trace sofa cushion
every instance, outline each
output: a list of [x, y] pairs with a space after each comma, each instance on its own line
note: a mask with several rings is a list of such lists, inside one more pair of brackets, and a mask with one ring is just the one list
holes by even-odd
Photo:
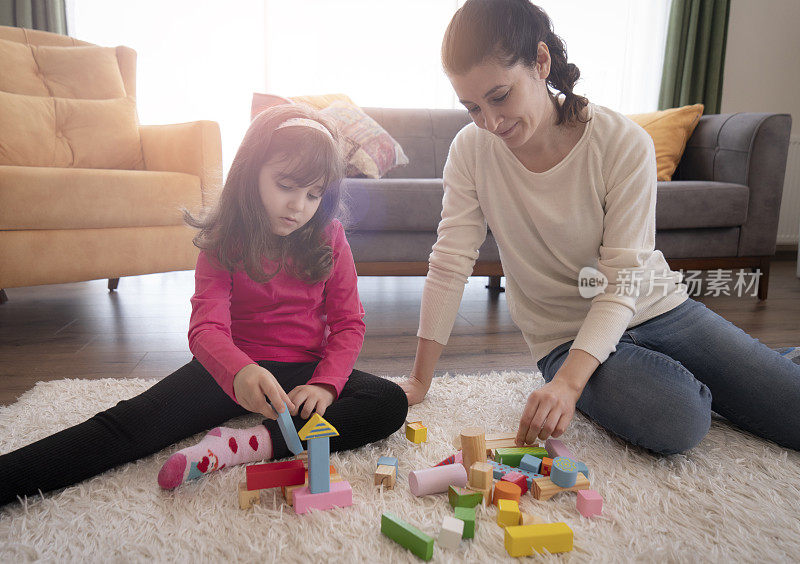
[[201, 204], [200, 178], [184, 173], [40, 167], [0, 166], [0, 230], [101, 228], [180, 225], [182, 221], [181, 207], [186, 207], [191, 211], [197, 211]]
[[390, 231], [415, 231], [434, 232], [441, 218], [443, 189], [442, 179], [390, 179], [345, 179], [343, 183], [349, 214], [349, 223], [359, 231], [383, 230]]
[[116, 49], [96, 46], [61, 47], [45, 46], [32, 46], [31, 49], [50, 96], [66, 98], [85, 99], [108, 99], [125, 97], [126, 93], [119, 66]]
[[136, 117], [135, 101], [130, 97], [105, 100], [80, 100], [22, 95], [0, 92], [0, 165], [127, 169], [143, 169], [141, 146]]
[[50, 96], [49, 92], [33, 56], [31, 48], [27, 44], [0, 39], [0, 91], [39, 96]]
[[[360, 231], [348, 234], [348, 240], [355, 262], [427, 262], [433, 246], [437, 239], [437, 235], [435, 231], [423, 232], [393, 231]], [[479, 261], [500, 261], [498, 248], [491, 232], [487, 232], [487, 236], [479, 250]]]
[[743, 225], [747, 218], [749, 191], [747, 186], [732, 183], [693, 181], [658, 182], [656, 213], [656, 230], [725, 227], [731, 227]]

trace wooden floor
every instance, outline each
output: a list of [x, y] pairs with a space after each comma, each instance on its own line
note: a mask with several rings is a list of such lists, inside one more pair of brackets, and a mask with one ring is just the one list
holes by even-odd
[[[105, 280], [71, 284], [7, 289], [9, 301], [0, 306], [0, 405], [9, 405], [38, 381], [65, 378], [161, 378], [188, 361], [187, 333], [193, 282], [193, 272], [178, 272], [121, 279], [118, 291], [108, 292]], [[436, 372], [474, 373], [508, 369], [534, 369], [528, 348], [509, 317], [504, 294], [494, 294], [485, 289], [486, 278], [470, 278], [450, 342]], [[379, 375], [407, 375], [412, 366], [423, 277], [362, 277], [358, 284], [366, 312], [367, 337], [356, 367]], [[800, 280], [795, 275], [795, 260], [773, 262], [768, 300], [763, 303], [752, 297], [721, 296], [701, 298], [709, 307], [766, 344], [774, 347], [800, 344]]]

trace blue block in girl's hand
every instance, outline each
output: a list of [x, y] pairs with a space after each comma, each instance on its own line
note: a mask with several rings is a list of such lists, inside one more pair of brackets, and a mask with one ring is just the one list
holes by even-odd
[[289, 449], [293, 454], [298, 455], [304, 450], [296, 429], [290, 415], [288, 408], [285, 407], [284, 411], [278, 414], [278, 424], [286, 444]]

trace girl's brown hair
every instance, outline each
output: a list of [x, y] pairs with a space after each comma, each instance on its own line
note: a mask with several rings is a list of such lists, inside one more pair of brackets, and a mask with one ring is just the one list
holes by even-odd
[[[267, 282], [284, 269], [300, 279], [310, 283], [325, 280], [333, 265], [332, 249], [325, 239], [325, 229], [337, 214], [341, 204], [340, 185], [344, 170], [340, 139], [335, 129], [316, 111], [303, 105], [282, 105], [265, 110], [253, 119], [236, 154], [216, 206], [202, 218], [196, 218], [184, 211], [185, 222], [199, 230], [193, 241], [197, 247], [212, 254], [222, 266], [231, 272], [242, 269], [257, 283]], [[259, 175], [264, 164], [283, 159], [287, 164], [286, 174], [300, 186], [310, 186], [321, 181], [323, 190], [319, 207], [311, 220], [299, 229], [284, 237], [274, 235], [259, 192]], [[307, 118], [319, 122], [330, 132], [331, 136], [312, 127], [287, 127], [275, 130], [279, 125], [291, 118]], [[269, 274], [264, 267], [265, 257], [276, 261], [277, 267]]]
[[566, 46], [560, 37], [553, 32], [551, 20], [543, 10], [528, 0], [468, 0], [454, 15], [446, 30], [442, 46], [442, 60], [445, 71], [449, 74], [463, 74], [491, 57], [509, 68], [521, 61], [526, 67], [531, 68], [536, 64], [539, 42], [544, 42], [548, 47], [551, 58], [551, 69], [546, 81], [548, 85], [564, 95], [563, 103], [559, 104], [554, 94], [548, 90], [557, 112], [557, 124], [565, 123], [571, 125], [582, 121], [582, 111], [588, 104], [587, 98], [574, 94], [573, 89], [580, 76], [580, 72], [577, 66], [567, 61]]

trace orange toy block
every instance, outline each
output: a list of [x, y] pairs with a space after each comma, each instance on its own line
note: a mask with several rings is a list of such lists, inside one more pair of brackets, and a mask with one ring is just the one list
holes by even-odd
[[495, 483], [492, 501], [493, 505], [497, 505], [500, 499], [507, 499], [519, 502], [521, 495], [521, 488], [516, 484], [509, 482], [499, 481]]
[[543, 476], [550, 476], [553, 460], [553, 459], [548, 457], [544, 457], [542, 461], [540, 472]]
[[565, 491], [573, 491], [586, 490], [590, 489], [590, 483], [583, 473], [578, 472], [575, 485], [569, 488], [563, 488], [558, 486], [551, 481], [550, 477], [546, 476], [539, 478], [533, 478], [531, 490], [535, 499], [544, 501], [548, 500], [558, 493]]

